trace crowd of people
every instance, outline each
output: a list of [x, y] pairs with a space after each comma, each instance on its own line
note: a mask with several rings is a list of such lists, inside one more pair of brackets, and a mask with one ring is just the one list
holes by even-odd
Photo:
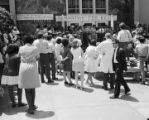
[[[67, 86], [74, 86], [78, 89], [83, 90], [85, 87], [84, 82], [90, 86], [94, 86], [94, 77], [96, 73], [102, 73], [103, 87], [104, 90], [114, 90], [114, 95], [110, 98], [119, 98], [120, 92], [120, 86], [123, 85], [125, 89], [125, 94], [129, 94], [130, 89], [123, 76], [123, 72], [127, 71], [127, 67], [130, 63], [130, 57], [135, 57], [140, 63], [140, 74], [141, 72], [140, 81], [142, 84], [146, 84], [145, 77], [145, 73], [144, 69], [147, 68], [149, 51], [148, 53], [149, 48], [147, 39], [143, 35], [143, 28], [139, 26], [131, 33], [126, 26], [124, 22], [119, 25], [120, 31], [117, 33], [105, 33], [104, 40], [99, 41], [94, 37], [89, 38], [88, 45], [85, 50], [82, 48], [83, 44], [82, 40], [77, 33], [70, 34], [69, 32], [65, 33], [60, 32], [58, 33], [54, 33], [53, 30], [49, 30], [45, 27], [42, 29], [37, 29], [35, 33], [36, 38], [31, 35], [25, 35], [21, 40], [19, 37], [19, 31], [15, 26], [10, 33], [1, 34], [1, 39], [0, 62], [0, 86], [7, 85], [8, 89], [9, 96], [12, 103], [12, 107], [19, 107], [24, 106], [28, 104], [28, 113], [32, 115], [37, 108], [35, 104], [36, 93], [35, 89], [46, 82], [49, 83], [50, 84], [58, 80], [57, 74], [63, 75], [64, 83]], [[27, 104], [22, 103], [22, 89], [25, 89]], [[14, 88], [17, 87], [18, 97], [18, 103], [15, 101]], [[84, 76], [85, 72], [88, 76], [86, 81]], [[48, 79], [46, 81], [44, 76]], [[75, 82], [71, 79], [75, 79]]]

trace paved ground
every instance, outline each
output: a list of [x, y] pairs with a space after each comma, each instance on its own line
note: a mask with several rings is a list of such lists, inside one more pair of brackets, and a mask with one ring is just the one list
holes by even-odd
[[[41, 87], [37, 89], [36, 101], [36, 105], [38, 105], [38, 109], [35, 113], [35, 115], [29, 115], [24, 111], [28, 108], [27, 107], [17, 108], [12, 109], [9, 103], [9, 100], [6, 94], [4, 99], [0, 99], [0, 120], [31, 120], [35, 119], [54, 120], [146, 120], [149, 116], [149, 86], [145, 85], [141, 85], [137, 83], [129, 82], [129, 85], [131, 89], [131, 95], [129, 96], [124, 95], [123, 87], [121, 94], [120, 99], [110, 99], [109, 97], [112, 95], [113, 91], [106, 91], [101, 88], [102, 83], [103, 82], [94, 80], [95, 84], [97, 84], [93, 87], [88, 87], [90, 86], [86, 85], [86, 90], [82, 91], [73, 87], [68, 87], [64, 86], [63, 81], [59, 80], [61, 81], [57, 81], [52, 85], [44, 84], [43, 83]], [[26, 102], [26, 100], [23, 92], [23, 101]]]

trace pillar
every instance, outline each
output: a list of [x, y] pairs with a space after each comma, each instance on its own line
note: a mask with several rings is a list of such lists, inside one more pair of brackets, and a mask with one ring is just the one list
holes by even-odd
[[16, 8], [15, 4], [15, 0], [9, 0], [10, 13], [12, 19], [14, 20], [15, 24], [16, 24], [17, 17], [16, 16], [16, 9], [14, 8]]
[[140, 15], [139, 8], [140, 10], [139, 4], [139, 0], [134, 0], [134, 22], [135, 24], [140, 22], [139, 15]]

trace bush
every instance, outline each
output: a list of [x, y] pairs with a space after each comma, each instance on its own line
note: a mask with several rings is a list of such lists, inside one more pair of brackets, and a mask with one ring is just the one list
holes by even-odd
[[0, 8], [0, 31], [4, 32], [9, 31], [13, 28], [12, 27], [14, 24], [13, 20], [12, 20], [10, 15], [8, 11], [5, 9], [1, 7]]

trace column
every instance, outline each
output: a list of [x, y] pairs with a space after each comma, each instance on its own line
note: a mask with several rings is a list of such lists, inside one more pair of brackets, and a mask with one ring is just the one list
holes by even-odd
[[93, 24], [96, 25], [96, 16], [95, 18], [96, 14], [96, 0], [93, 0], [93, 15], [94, 21], [93, 19]]
[[106, 14], [109, 15], [109, 0], [106, 0]]
[[140, 15], [139, 8], [139, 0], [134, 0], [134, 22], [135, 24], [140, 22], [139, 15]]
[[[82, 16], [82, 0], [79, 0], [79, 15]], [[81, 27], [83, 23], [82, 22], [82, 18], [79, 23], [79, 24]], [[80, 16], [80, 18], [81, 18], [81, 17]]]
[[[66, 0], [66, 17], [67, 17], [69, 13], [68, 10], [68, 0]], [[68, 22], [66, 18], [66, 23], [68, 27]]]
[[16, 23], [17, 18], [16, 15], [16, 11], [15, 7], [16, 9], [15, 4], [15, 0], [9, 0], [10, 13], [11, 16], [15, 23]]

